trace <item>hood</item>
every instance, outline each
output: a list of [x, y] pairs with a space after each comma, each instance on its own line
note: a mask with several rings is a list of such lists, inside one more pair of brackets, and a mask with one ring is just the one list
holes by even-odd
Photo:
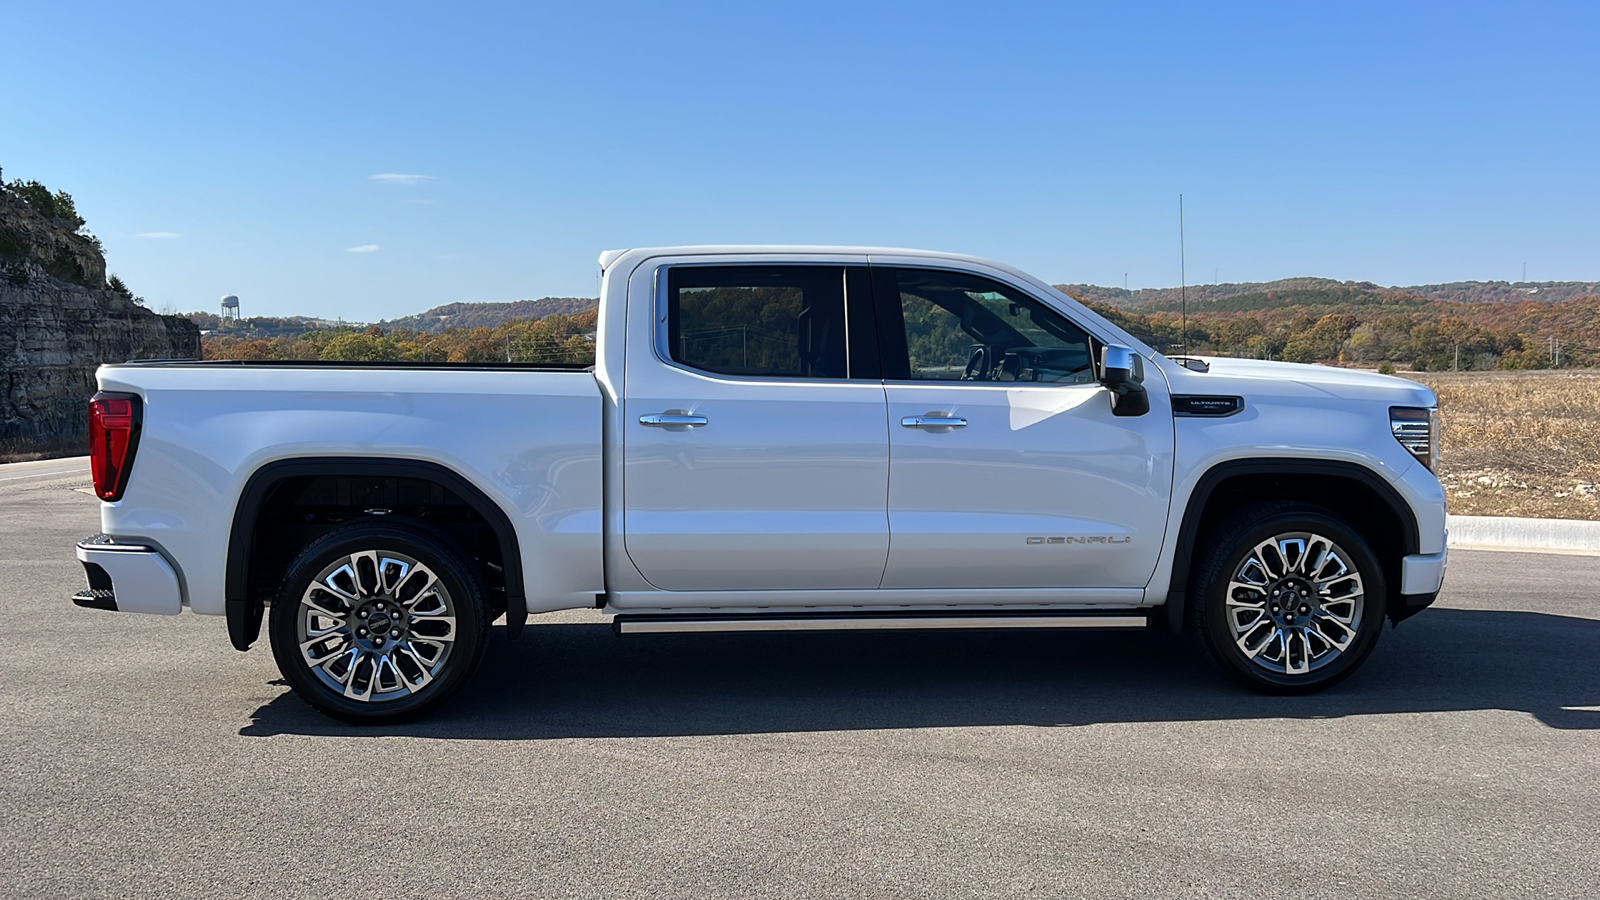
[[1402, 378], [1365, 371], [1319, 365], [1232, 358], [1191, 356], [1205, 361], [1211, 369], [1200, 373], [1164, 358], [1159, 363], [1174, 393], [1235, 394], [1247, 397], [1256, 394], [1307, 396], [1320, 395], [1356, 400], [1376, 400], [1411, 406], [1433, 406], [1438, 403], [1432, 390], [1421, 384]]

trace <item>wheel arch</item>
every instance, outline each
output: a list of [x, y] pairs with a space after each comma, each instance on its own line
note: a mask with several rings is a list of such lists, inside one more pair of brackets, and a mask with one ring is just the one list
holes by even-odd
[[263, 595], [251, 590], [252, 567], [257, 565], [257, 525], [274, 489], [286, 482], [298, 479], [353, 477], [406, 479], [436, 485], [448, 491], [484, 520], [493, 533], [505, 580], [507, 635], [513, 639], [520, 633], [528, 615], [520, 546], [514, 526], [500, 505], [464, 476], [441, 464], [420, 460], [362, 457], [308, 457], [277, 460], [264, 464], [252, 473], [236, 501], [228, 543], [224, 584], [225, 610], [230, 639], [236, 650], [247, 651], [259, 635], [264, 606]]
[[1388, 480], [1372, 469], [1352, 462], [1285, 458], [1254, 458], [1221, 461], [1198, 478], [1188, 498], [1175, 547], [1166, 604], [1167, 626], [1175, 632], [1182, 630], [1187, 588], [1198, 540], [1210, 523], [1248, 501], [1262, 499], [1261, 489], [1276, 491], [1267, 497], [1313, 503], [1343, 516], [1349, 525], [1370, 542], [1383, 570], [1386, 585], [1385, 610], [1395, 623], [1409, 614], [1400, 591], [1402, 557], [1419, 552], [1420, 532], [1415, 512]]

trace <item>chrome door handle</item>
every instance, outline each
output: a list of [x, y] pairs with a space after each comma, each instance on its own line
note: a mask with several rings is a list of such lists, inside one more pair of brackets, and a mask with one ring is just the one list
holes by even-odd
[[657, 427], [680, 426], [694, 427], [708, 424], [708, 419], [703, 416], [669, 413], [640, 416], [639, 421], [642, 425]]
[[967, 420], [960, 417], [930, 414], [928, 415], [904, 417], [901, 422], [903, 427], [918, 428], [958, 428], [967, 426]]

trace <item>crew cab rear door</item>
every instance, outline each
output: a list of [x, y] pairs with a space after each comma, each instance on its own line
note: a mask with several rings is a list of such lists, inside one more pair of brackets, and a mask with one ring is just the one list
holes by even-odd
[[640, 267], [629, 279], [630, 322], [635, 302], [653, 307], [653, 334], [632, 328], [626, 353], [626, 395], [623, 402], [624, 544], [628, 558], [649, 583], [664, 591], [764, 591], [878, 588], [888, 555], [888, 444], [884, 390], [877, 366], [871, 291], [865, 257], [829, 258], [826, 262], [748, 263], [726, 258]]
[[873, 273], [889, 418], [891, 547], [883, 589], [992, 588], [1143, 588], [1152, 576], [1162, 542], [1171, 494], [1173, 433], [1170, 404], [1159, 377], [1146, 380], [1152, 407], [1144, 416], [1113, 416], [1108, 390], [1097, 382], [1093, 356], [1098, 342], [1058, 310], [1007, 281], [971, 272], [873, 264]]

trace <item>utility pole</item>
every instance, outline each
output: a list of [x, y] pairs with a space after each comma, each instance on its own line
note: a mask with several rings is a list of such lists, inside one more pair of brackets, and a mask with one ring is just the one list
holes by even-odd
[[1460, 359], [1459, 346], [1459, 341], [1454, 346], [1454, 362], [1452, 371], [1459, 371], [1459, 363]]

